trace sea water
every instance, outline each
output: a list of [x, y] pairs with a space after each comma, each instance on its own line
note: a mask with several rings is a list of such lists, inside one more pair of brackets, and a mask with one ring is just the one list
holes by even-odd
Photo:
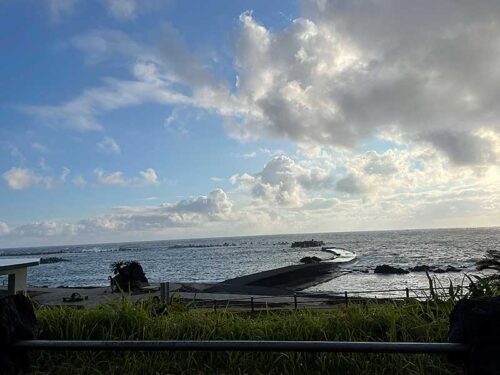
[[475, 263], [484, 256], [488, 249], [500, 250], [500, 228], [494, 228], [417, 230], [274, 235], [260, 236], [173, 240], [130, 243], [120, 243], [9, 249], [0, 249], [0, 257], [58, 257], [69, 261], [36, 266], [29, 269], [28, 281], [31, 286], [99, 286], [108, 285], [108, 278], [111, 274], [111, 263], [118, 261], [136, 260], [140, 262], [148, 278], [153, 282], [165, 281], [176, 282], [216, 282], [243, 275], [299, 263], [302, 257], [313, 256], [327, 259], [328, 255], [318, 248], [291, 248], [291, 242], [315, 239], [324, 241], [326, 246], [337, 246], [357, 253], [357, 261], [341, 266], [343, 276], [308, 289], [317, 292], [334, 292], [426, 287], [429, 282], [424, 272], [389, 276], [372, 273], [377, 265], [386, 264], [407, 269], [417, 265], [425, 265], [444, 268], [451, 266], [462, 268], [464, 272], [436, 274], [442, 285], [448, 286], [450, 279], [454, 284], [463, 282], [465, 273], [475, 273]]

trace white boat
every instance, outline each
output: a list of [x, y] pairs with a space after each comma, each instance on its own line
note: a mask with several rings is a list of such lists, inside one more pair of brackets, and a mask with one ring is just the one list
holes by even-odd
[[327, 263], [347, 263], [355, 260], [357, 256], [356, 253], [347, 250], [334, 247], [323, 247], [321, 251], [326, 252], [327, 252], [333, 255], [333, 257], [329, 259], [326, 259], [322, 262]]

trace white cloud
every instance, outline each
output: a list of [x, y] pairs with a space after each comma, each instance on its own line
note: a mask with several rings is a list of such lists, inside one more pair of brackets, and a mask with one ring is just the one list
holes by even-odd
[[250, 188], [251, 192], [254, 197], [270, 201], [285, 206], [300, 206], [304, 203], [305, 195], [305, 190], [314, 190], [318, 191], [333, 186], [333, 179], [329, 170], [319, 167], [306, 167], [297, 163], [292, 159], [284, 155], [280, 155], [275, 157], [268, 162], [261, 172], [252, 175], [245, 173], [241, 175], [232, 176], [229, 181], [233, 184], [240, 183], [244, 186]]
[[143, 180], [145, 184], [157, 184], [158, 182], [158, 177], [154, 169], [153, 168], [149, 168], [144, 171], [140, 171], [139, 173]]
[[34, 142], [36, 143], [32, 143], [31, 146], [32, 148], [41, 153], [44, 154], [48, 152], [48, 148], [44, 145], [39, 143]]
[[2, 222], [0, 222], [0, 236], [2, 236], [8, 234], [10, 232], [10, 228], [9, 227], [6, 223]]
[[497, 96], [500, 79], [498, 68], [500, 61], [500, 25], [495, 21], [500, 13], [498, 2], [486, 0], [474, 5], [464, 2], [423, 0], [402, 6], [394, 0], [345, 2], [304, 1], [304, 17], [293, 21], [288, 28], [272, 31], [256, 21], [251, 13], [241, 14], [241, 30], [236, 49], [238, 76], [237, 97], [248, 106], [248, 112], [239, 119], [228, 119], [228, 129], [235, 135], [243, 139], [265, 136], [279, 136], [301, 143], [312, 143], [353, 148], [362, 140], [394, 126], [411, 139], [429, 141], [459, 164], [493, 164], [499, 160], [489, 136], [478, 137], [474, 134], [481, 129], [498, 134], [500, 113], [492, 98]]
[[48, 176], [41, 176], [37, 174], [32, 170], [27, 168], [13, 167], [1, 175], [10, 189], [15, 190], [21, 190], [37, 185], [41, 185], [50, 188], [53, 183], [52, 178]]
[[246, 153], [241, 156], [245, 159], [248, 159], [255, 158], [257, 154], [256, 152], [248, 152], [250, 153]]
[[97, 144], [98, 149], [103, 152], [105, 153], [112, 154], [119, 154], [121, 153], [121, 149], [117, 142], [112, 138], [110, 137], [105, 137], [102, 141]]
[[98, 184], [105, 185], [126, 185], [126, 180], [124, 179], [123, 172], [117, 171], [108, 173], [103, 170], [99, 168], [98, 168], [94, 170], [94, 172], [96, 176], [96, 181]]
[[84, 187], [87, 183], [86, 179], [83, 176], [79, 175], [75, 177], [74, 177], [72, 181], [73, 184], [77, 187]]
[[71, 170], [69, 168], [65, 167], [63, 167], [63, 169], [61, 173], [60, 178], [61, 182], [65, 182], [66, 180], [66, 179], [71, 172]]
[[134, 177], [127, 179], [121, 171], [111, 172], [107, 172], [97, 167], [94, 171], [96, 178], [96, 182], [101, 185], [110, 185], [133, 186], [137, 186], [154, 185], [159, 183], [158, 178], [156, 171], [152, 168], [148, 168], [144, 171], [139, 171], [139, 177]]
[[134, 0], [103, 0], [106, 5], [109, 13], [114, 17], [118, 19], [130, 19], [135, 17], [137, 10], [137, 2]]
[[65, 16], [71, 13], [79, 0], [46, 0], [46, 1], [52, 20], [56, 21], [56, 22], [60, 20], [62, 16]]

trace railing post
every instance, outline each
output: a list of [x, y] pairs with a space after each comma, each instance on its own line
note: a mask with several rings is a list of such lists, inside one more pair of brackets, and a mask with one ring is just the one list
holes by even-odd
[[409, 298], [409, 289], [407, 286], [405, 290], [406, 290], [406, 298]]
[[161, 303], [165, 303], [165, 289], [166, 283], [164, 282], [160, 282], [160, 299]]
[[251, 312], [254, 313], [254, 298], [252, 295], [251, 300]]
[[298, 307], [297, 300], [297, 296], [298, 295], [294, 294], [294, 308], [296, 311]]
[[344, 294], [345, 300], [345, 302], [346, 306], [347, 306], [349, 302], [348, 299], [348, 293], [346, 290]]
[[217, 310], [217, 300], [215, 299], [213, 300], [213, 304], [214, 312], [218, 311]]
[[166, 300], [167, 304], [170, 304], [170, 286], [169, 282], [166, 282], [165, 295]]

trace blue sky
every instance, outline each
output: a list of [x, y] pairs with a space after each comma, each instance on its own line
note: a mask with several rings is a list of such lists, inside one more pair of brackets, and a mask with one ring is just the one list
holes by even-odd
[[[341, 2], [301, 1], [271, 1], [55, 0], [30, 1], [0, 2], [0, 50], [0, 246], [12, 246], [287, 232], [499, 225], [500, 114], [490, 99], [498, 88], [499, 31], [489, 20], [500, 11], [494, 2], [486, 0], [480, 9], [446, 0], [439, 9], [430, 1], [394, 9], [390, 0], [346, 5]], [[466, 20], [470, 29], [460, 27]]]

